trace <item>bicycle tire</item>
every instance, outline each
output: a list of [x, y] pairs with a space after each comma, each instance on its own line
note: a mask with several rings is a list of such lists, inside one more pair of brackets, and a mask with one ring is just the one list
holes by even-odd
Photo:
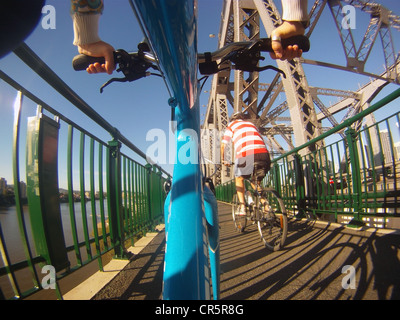
[[235, 214], [238, 212], [240, 204], [238, 198], [237, 194], [234, 194], [232, 201], [232, 216], [234, 224], [235, 229], [239, 232], [243, 232], [247, 224], [247, 215], [241, 215]]
[[258, 225], [258, 229], [262, 240], [266, 248], [272, 251], [277, 251], [283, 248], [287, 237], [288, 225], [286, 209], [282, 200], [274, 189], [269, 189], [267, 188], [262, 191], [259, 206], [259, 210]]

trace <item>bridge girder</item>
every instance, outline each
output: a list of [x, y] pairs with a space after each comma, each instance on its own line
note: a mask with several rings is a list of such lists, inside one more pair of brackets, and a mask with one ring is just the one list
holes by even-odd
[[[272, 149], [271, 153], [281, 153], [285, 149], [274, 136], [279, 136], [289, 149], [302, 144], [321, 134], [323, 130], [321, 120], [328, 119], [333, 127], [343, 120], [366, 108], [373, 97], [388, 83], [400, 83], [399, 75], [400, 57], [395, 54], [392, 36], [392, 29], [400, 30], [400, 18], [379, 4], [360, 0], [316, 0], [312, 6], [309, 14], [311, 23], [305, 35], [310, 36], [317, 25], [323, 10], [331, 11], [345, 53], [346, 63], [343, 67], [325, 62], [309, 60], [302, 58], [289, 61], [276, 61], [278, 67], [288, 75], [285, 79], [277, 75], [270, 84], [260, 83], [258, 72], [248, 73], [235, 70], [232, 76], [227, 63], [228, 69], [214, 76], [206, 115], [202, 129], [214, 129], [217, 133], [210, 139], [202, 139], [203, 146], [214, 155], [208, 155], [215, 164], [219, 162], [219, 140], [229, 120], [229, 114], [235, 111], [247, 110], [256, 124], [260, 127], [267, 141]], [[259, 38], [263, 27], [268, 36], [281, 22], [281, 18], [273, 0], [224, 0], [218, 48], [234, 41], [247, 41]], [[375, 79], [356, 92], [329, 88], [309, 87], [302, 64], [313, 64], [323, 68], [330, 67], [367, 76]], [[357, 48], [350, 28], [344, 28], [342, 22], [345, 17], [344, 5], [349, 5], [372, 16], [360, 45]], [[386, 70], [383, 74], [373, 74], [365, 71], [365, 64], [377, 39], [381, 39]], [[343, 99], [328, 107], [317, 97], [322, 95], [341, 97]], [[219, 183], [232, 178], [229, 171], [216, 174], [215, 183]], [[335, 119], [337, 113], [345, 109], [349, 109], [342, 120]], [[282, 121], [283, 112], [289, 112], [291, 121]], [[305, 153], [320, 147], [321, 145], [312, 146]], [[374, 123], [373, 115], [367, 122]], [[281, 100], [283, 94], [286, 99]]]

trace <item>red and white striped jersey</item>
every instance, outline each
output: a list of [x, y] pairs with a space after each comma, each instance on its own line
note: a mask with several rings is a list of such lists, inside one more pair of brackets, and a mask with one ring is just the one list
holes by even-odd
[[221, 143], [227, 144], [232, 138], [235, 150], [236, 158], [246, 157], [246, 156], [259, 153], [266, 153], [268, 152], [263, 139], [261, 135], [254, 124], [248, 121], [239, 119], [231, 122], [226, 129]]

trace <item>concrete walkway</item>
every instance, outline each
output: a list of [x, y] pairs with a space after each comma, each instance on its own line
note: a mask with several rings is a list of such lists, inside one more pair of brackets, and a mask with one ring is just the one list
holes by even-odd
[[[164, 225], [156, 226], [156, 232], [147, 233], [146, 236], [138, 240], [133, 247], [129, 247], [127, 251], [133, 254], [132, 260], [124, 260], [112, 259], [108, 264], [104, 266], [104, 272], [99, 271], [77, 286], [68, 292], [63, 296], [64, 300], [89, 300], [93, 298], [106, 286], [110, 286], [116, 281], [112, 282], [113, 279], [127, 273], [132, 275], [131, 269], [128, 265], [133, 264], [138, 265], [140, 259], [139, 255], [148, 255], [148, 251], [152, 256], [154, 247], [153, 240], [158, 236], [157, 240], [155, 241], [156, 245], [159, 245], [158, 241], [162, 240], [164, 237]], [[154, 298], [158, 300], [158, 297]]]
[[[393, 299], [400, 299], [400, 236], [398, 231], [382, 231], [375, 229], [369, 229], [358, 231], [347, 228], [339, 224], [302, 220], [298, 221], [291, 219], [286, 245], [281, 251], [271, 252], [264, 248], [259, 238], [257, 229], [255, 225], [248, 226], [244, 233], [238, 233], [234, 230], [231, 218], [231, 208], [227, 204], [219, 203], [221, 254], [221, 299], [242, 300], [309, 300], [320, 299], [324, 300]], [[135, 255], [113, 279], [93, 296], [93, 300], [156, 300], [161, 298], [162, 286], [162, 275], [165, 243], [164, 232], [160, 231], [141, 252]]]

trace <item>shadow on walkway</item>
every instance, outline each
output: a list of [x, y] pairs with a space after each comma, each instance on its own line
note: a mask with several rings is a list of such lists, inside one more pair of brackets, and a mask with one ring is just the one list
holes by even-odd
[[105, 287], [94, 296], [91, 300], [157, 300], [161, 299], [164, 257], [165, 239], [165, 234], [163, 230], [138, 254], [134, 256], [129, 264]]
[[[221, 259], [221, 299], [244, 300], [306, 300], [321, 299], [325, 300], [400, 299], [400, 234], [369, 233], [315, 222], [290, 220], [286, 245], [281, 251], [271, 252], [264, 248], [255, 225], [248, 226], [244, 233], [238, 233], [234, 230], [231, 215], [231, 208], [228, 204], [219, 203]], [[126, 268], [92, 299], [126, 300], [131, 299], [161, 299], [162, 276], [165, 241], [163, 231], [140, 253], [136, 255]], [[350, 266], [347, 272], [342, 273], [342, 267]], [[355, 284], [354, 288], [345, 289], [350, 284]], [[354, 276], [350, 282], [353, 269]]]

